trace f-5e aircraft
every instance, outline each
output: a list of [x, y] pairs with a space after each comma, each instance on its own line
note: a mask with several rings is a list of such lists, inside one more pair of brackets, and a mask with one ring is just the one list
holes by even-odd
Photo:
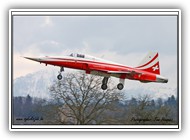
[[104, 59], [95, 57], [88, 55], [73, 53], [67, 56], [59, 57], [52, 57], [48, 56], [39, 58], [24, 57], [24, 58], [43, 63], [47, 66], [48, 65], [60, 66], [60, 71], [58, 77], [57, 75], [58, 80], [62, 80], [62, 74], [60, 74], [64, 71], [64, 67], [69, 68], [75, 69], [82, 70], [86, 71], [87, 74], [91, 74], [101, 76], [103, 76], [102, 84], [101, 86], [102, 90], [106, 90], [107, 88], [107, 83], [110, 76], [116, 77], [119, 78], [119, 82], [117, 86], [118, 89], [121, 90], [125, 87], [124, 86], [125, 79], [136, 80], [137, 80], [144, 83], [152, 82], [167, 83], [168, 79], [160, 75], [160, 68], [159, 64], [158, 53], [156, 52], [149, 52], [146, 57], [142, 60], [138, 66], [133, 68], [120, 64], [105, 60]]

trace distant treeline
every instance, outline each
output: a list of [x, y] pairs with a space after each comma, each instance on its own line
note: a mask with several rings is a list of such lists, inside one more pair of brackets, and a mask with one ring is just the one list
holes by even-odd
[[[137, 98], [133, 97], [128, 100], [122, 100], [116, 99], [109, 103], [109, 107], [103, 110], [100, 110], [92, 113], [96, 114], [92, 120], [86, 121], [83, 119], [88, 119], [88, 116], [85, 116], [85, 114], [77, 114], [82, 107], [77, 106], [69, 106], [68, 104], [64, 104], [63, 101], [55, 100], [51, 101], [49, 100], [31, 97], [29, 94], [25, 97], [20, 96], [12, 98], [12, 120], [13, 124], [72, 124], [79, 124], [76, 120], [84, 120], [79, 122], [82, 124], [138, 124], [178, 124], [178, 99], [173, 95], [166, 100], [162, 99], [163, 98], [152, 99], [147, 95]], [[100, 113], [102, 115], [96, 115]], [[85, 118], [79, 118], [83, 116]], [[83, 107], [85, 110], [85, 105]]]

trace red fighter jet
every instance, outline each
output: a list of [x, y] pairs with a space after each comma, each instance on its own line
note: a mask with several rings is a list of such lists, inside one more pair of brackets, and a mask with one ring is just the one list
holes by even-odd
[[107, 83], [110, 76], [111, 76], [119, 78], [119, 84], [117, 85], [117, 89], [122, 90], [124, 86], [125, 79], [136, 80], [137, 80], [144, 83], [152, 82], [167, 83], [168, 79], [160, 75], [160, 68], [159, 64], [158, 53], [156, 52], [149, 52], [147, 56], [143, 59], [139, 65], [139, 66], [133, 68], [120, 64], [109, 61], [99, 58], [88, 55], [81, 54], [77, 54], [73, 53], [68, 56], [60, 57], [53, 57], [45, 56], [47, 57], [38, 58], [24, 57], [24, 58], [43, 63], [46, 65], [51, 65], [58, 66], [60, 67], [60, 71], [58, 76], [57, 77], [60, 81], [62, 78], [62, 74], [60, 74], [64, 71], [64, 67], [69, 68], [75, 69], [82, 70], [86, 71], [87, 74], [91, 74], [101, 76], [103, 76], [102, 84], [101, 88], [104, 90], [108, 89], [107, 88]]

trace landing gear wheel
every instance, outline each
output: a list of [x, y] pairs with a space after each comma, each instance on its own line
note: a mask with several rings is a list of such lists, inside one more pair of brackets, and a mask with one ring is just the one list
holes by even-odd
[[60, 73], [57, 77], [58, 80], [61, 80], [62, 79], [62, 75]]
[[118, 89], [121, 90], [122, 90], [124, 86], [123, 85], [122, 83], [119, 83], [117, 86]]
[[107, 89], [107, 85], [106, 84], [102, 84], [101, 88], [103, 89], [101, 90], [106, 90]]

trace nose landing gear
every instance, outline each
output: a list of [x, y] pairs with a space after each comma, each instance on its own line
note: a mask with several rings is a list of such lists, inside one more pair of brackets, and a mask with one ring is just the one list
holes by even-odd
[[62, 75], [60, 73], [57, 77], [58, 80], [61, 80], [62, 79]]
[[64, 67], [61, 67], [59, 73], [57, 77], [58, 80], [61, 80], [62, 78], [62, 74], [60, 74], [64, 71]]

